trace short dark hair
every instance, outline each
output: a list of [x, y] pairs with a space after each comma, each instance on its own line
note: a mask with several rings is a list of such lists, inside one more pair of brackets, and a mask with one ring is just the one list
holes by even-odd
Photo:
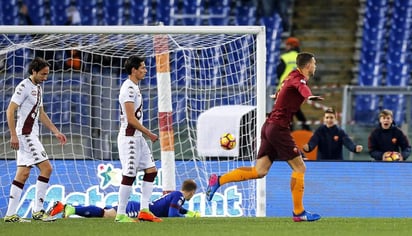
[[335, 109], [331, 107], [330, 107], [326, 108], [327, 109], [323, 112], [326, 114], [327, 113], [333, 114], [336, 114]]
[[28, 72], [31, 76], [33, 70], [37, 72], [41, 70], [46, 67], [50, 67], [50, 64], [44, 59], [40, 57], [35, 57], [30, 63], [28, 67]]
[[196, 191], [197, 187], [197, 185], [195, 181], [191, 179], [187, 179], [183, 182], [181, 190], [184, 191]]
[[306, 52], [303, 52], [299, 53], [296, 59], [296, 63], [298, 68], [302, 69], [303, 68], [314, 58], [314, 54]]
[[132, 68], [138, 69], [140, 67], [141, 63], [145, 61], [146, 60], [142, 57], [135, 55], [131, 55], [126, 61], [124, 66], [127, 74], [130, 75], [131, 75]]

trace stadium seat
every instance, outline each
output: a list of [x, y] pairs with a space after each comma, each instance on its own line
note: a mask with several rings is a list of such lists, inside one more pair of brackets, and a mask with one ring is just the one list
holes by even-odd
[[67, 21], [66, 9], [70, 6], [70, 0], [61, 0], [59, 1], [49, 1], [50, 7], [50, 14], [51, 24], [54, 25], [64, 25]]
[[97, 4], [97, 0], [90, 0], [88, 1], [77, 1], [77, 6], [79, 10], [81, 19], [81, 24], [84, 25], [97, 25], [98, 21], [97, 12], [98, 8]]
[[357, 124], [370, 125], [376, 125], [377, 123], [378, 112], [379, 112], [378, 106], [380, 98], [378, 96], [374, 95], [358, 95], [355, 100], [355, 105], [356, 103], [355, 110], [354, 119]]
[[2, 20], [4, 25], [19, 25], [19, 21], [18, 12], [19, 10], [16, 0], [11, 0], [9, 1], [3, 1], [1, 5], [2, 5]]
[[175, 3], [173, 3], [178, 1], [161, 0], [157, 0], [156, 3], [156, 22], [161, 22], [165, 25], [173, 25], [174, 23], [173, 24], [174, 21], [172, 11], [174, 8]]
[[30, 2], [30, 4], [27, 4], [28, 12], [29, 15], [31, 20], [34, 25], [45, 25], [46, 23], [46, 11], [45, 13], [46, 8], [44, 6], [44, 0], [38, 0]]
[[406, 103], [405, 96], [403, 95], [385, 95], [383, 98], [383, 109], [388, 109], [392, 110], [393, 114], [393, 118], [396, 124], [396, 125], [401, 126], [405, 120]]
[[228, 25], [229, 21], [229, 13], [230, 11], [229, 0], [222, 0], [220, 1], [213, 1], [209, 2], [208, 11], [209, 9], [209, 14], [208, 21], [210, 25]]
[[173, 121], [179, 123], [181, 123], [185, 121], [186, 117], [186, 102], [185, 95], [177, 95], [172, 97], [173, 115]]
[[257, 12], [255, 4], [250, 4], [246, 5], [240, 1], [237, 1], [236, 9], [235, 14], [235, 21], [236, 25], [255, 25], [256, 23], [256, 14]]
[[202, 21], [201, 17], [201, 13], [204, 9], [201, 0], [183, 0], [183, 23], [186, 25], [201, 25]]
[[[152, 23], [151, 13], [152, 9], [151, 1], [147, 0], [144, 0], [140, 2], [134, 1], [130, 1], [130, 23], [134, 25], [148, 25]], [[155, 9], [158, 10], [158, 9], [159, 8]]]
[[71, 111], [70, 109], [71, 117], [71, 123], [78, 125], [90, 125], [90, 100], [89, 95], [82, 95], [79, 93], [73, 93], [71, 96]]

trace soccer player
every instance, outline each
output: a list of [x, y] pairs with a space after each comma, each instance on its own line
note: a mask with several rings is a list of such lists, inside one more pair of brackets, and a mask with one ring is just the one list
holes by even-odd
[[[13, 181], [11, 185], [8, 209], [4, 218], [4, 222], [25, 222], [26, 220], [17, 215], [17, 210], [25, 183], [29, 176], [32, 167], [37, 166], [40, 172], [36, 182], [36, 186], [35, 199], [32, 214], [33, 220], [43, 220], [46, 216], [43, 204], [48, 186], [48, 184], [52, 171], [52, 167], [44, 148], [38, 137], [39, 133], [39, 121], [52, 132], [63, 146], [66, 142], [66, 136], [59, 131], [45, 112], [43, 106], [43, 92], [40, 84], [47, 80], [50, 64], [42, 58], [36, 57], [29, 65], [28, 69], [29, 77], [18, 84], [7, 109], [7, 119], [10, 132], [10, 140], [11, 148], [17, 151], [17, 170]], [[17, 125], [15, 114], [17, 110]]]
[[211, 201], [216, 190], [221, 186], [227, 183], [261, 178], [266, 176], [274, 161], [287, 161], [292, 170], [290, 186], [292, 195], [293, 205], [293, 219], [295, 222], [304, 221], [315, 221], [320, 219], [320, 215], [306, 211], [303, 205], [304, 183], [304, 178], [306, 167], [300, 151], [296, 145], [291, 135], [290, 123], [294, 113], [298, 110], [300, 106], [306, 99], [313, 100], [324, 100], [319, 96], [313, 96], [310, 89], [307, 85], [309, 78], [314, 75], [316, 68], [316, 61], [314, 55], [306, 52], [298, 53], [297, 60], [297, 69], [293, 70], [285, 80], [276, 94], [276, 98], [272, 110], [261, 129], [261, 141], [255, 166], [249, 167], [242, 167], [235, 169], [220, 176], [213, 174], [210, 176], [206, 194], [207, 200]]
[[395, 124], [393, 120], [393, 112], [388, 109], [383, 109], [379, 115], [379, 126], [374, 129], [370, 134], [368, 138], [368, 147], [370, 156], [374, 159], [378, 161], [382, 161], [384, 159], [385, 153], [390, 151], [395, 152], [400, 152], [401, 154], [400, 161], [403, 161], [407, 159], [411, 153], [411, 146], [407, 137]]
[[[180, 191], [173, 191], [163, 196], [149, 204], [149, 208], [152, 213], [159, 217], [200, 217], [200, 213], [195, 211], [190, 211], [184, 208], [183, 209], [183, 204], [194, 196], [197, 188], [195, 181], [188, 179], [184, 181]], [[114, 218], [116, 215], [118, 207], [101, 208], [96, 206], [73, 206], [69, 204], [64, 205], [58, 200], [49, 211], [51, 216], [54, 216], [62, 212], [62, 217], [66, 218], [72, 215], [76, 215], [84, 217], [95, 217]], [[136, 218], [140, 209], [140, 202], [134, 201], [129, 201], [126, 208], [126, 214], [131, 218]]]
[[306, 152], [311, 152], [316, 146], [318, 147], [317, 156], [317, 160], [343, 160], [343, 156], [342, 149], [344, 145], [349, 151], [356, 153], [360, 153], [363, 149], [363, 145], [356, 145], [350, 137], [346, 133], [346, 132], [337, 125], [336, 113], [333, 108], [329, 108], [325, 110], [323, 120], [324, 118], [324, 124], [317, 128], [315, 132], [307, 144], [303, 145], [303, 150]]
[[147, 137], [153, 142], [158, 141], [158, 135], [152, 132], [142, 124], [143, 118], [143, 99], [138, 84], [144, 78], [147, 71], [145, 64], [144, 58], [134, 55], [128, 58], [125, 63], [125, 70], [128, 75], [128, 79], [124, 81], [121, 87], [119, 97], [120, 109], [120, 128], [117, 141], [118, 142], [119, 156], [122, 166], [122, 180], [119, 189], [119, 203], [115, 222], [136, 222], [126, 215], [126, 207], [132, 188], [133, 183], [139, 170], [144, 170], [142, 189], [142, 194], [138, 218], [142, 220], [160, 222], [162, 220], [149, 211], [149, 202], [153, 189], [153, 183], [157, 174], [157, 170], [150, 150], [143, 135]]

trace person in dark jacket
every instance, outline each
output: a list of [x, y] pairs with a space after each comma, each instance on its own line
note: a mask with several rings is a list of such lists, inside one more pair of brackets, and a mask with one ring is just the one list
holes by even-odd
[[379, 117], [379, 126], [374, 129], [370, 134], [368, 141], [368, 147], [370, 156], [374, 159], [378, 161], [383, 161], [384, 153], [389, 151], [396, 152], [400, 152], [401, 156], [400, 160], [406, 160], [409, 156], [411, 152], [411, 147], [408, 139], [404, 133], [395, 124], [393, 120], [393, 111], [385, 109], [380, 112]]
[[303, 150], [306, 152], [312, 151], [316, 146], [318, 147], [317, 156], [317, 160], [343, 160], [343, 145], [351, 152], [358, 153], [362, 151], [363, 147], [362, 145], [356, 145], [343, 129], [339, 128], [337, 124], [336, 112], [333, 108], [329, 108], [325, 110], [324, 117], [324, 124], [317, 129], [315, 131], [313, 135], [310, 139], [308, 143], [303, 146]]

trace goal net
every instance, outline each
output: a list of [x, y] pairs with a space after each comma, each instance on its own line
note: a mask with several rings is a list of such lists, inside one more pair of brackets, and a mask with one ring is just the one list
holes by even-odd
[[[193, 199], [187, 203], [189, 209], [198, 210], [205, 216], [264, 216], [264, 182], [250, 181], [224, 185], [216, 194], [212, 202], [206, 201], [205, 196], [209, 174], [214, 173], [221, 174], [236, 167], [252, 165], [255, 160], [259, 134], [265, 115], [265, 28], [258, 26], [236, 27], [134, 26], [70, 26], [64, 27], [48, 26], [14, 27], [2, 26], [0, 38], [0, 104], [2, 112], [0, 122], [0, 143], [3, 150], [0, 154], [0, 217], [4, 217], [7, 208], [9, 189], [16, 170], [15, 153], [10, 147], [10, 133], [7, 125], [6, 110], [17, 84], [28, 77], [27, 66], [34, 57], [44, 57], [51, 65], [48, 80], [42, 84], [44, 93], [43, 100], [44, 109], [54, 123], [68, 137], [68, 143], [62, 147], [48, 129], [41, 126], [40, 137], [53, 166], [53, 171], [45, 201], [45, 209], [55, 200], [75, 204], [108, 206], [116, 204], [118, 187], [121, 179], [121, 167], [116, 143], [119, 123], [119, 110], [118, 97], [121, 83], [128, 78], [123, 68], [125, 60], [132, 55], [140, 55], [146, 58], [147, 75], [139, 85], [143, 99], [143, 125], [159, 135], [160, 141], [152, 144], [148, 139], [159, 172], [155, 185], [153, 199], [165, 192], [179, 189], [184, 179], [191, 178], [197, 182], [198, 190]], [[22, 216], [29, 216], [35, 192], [34, 188], [38, 170], [34, 167], [25, 186], [18, 212]], [[234, 134], [237, 142], [234, 150], [223, 150], [219, 145], [219, 136], [226, 132]], [[140, 200], [140, 182], [143, 175], [139, 175], [132, 193], [132, 200]]]

